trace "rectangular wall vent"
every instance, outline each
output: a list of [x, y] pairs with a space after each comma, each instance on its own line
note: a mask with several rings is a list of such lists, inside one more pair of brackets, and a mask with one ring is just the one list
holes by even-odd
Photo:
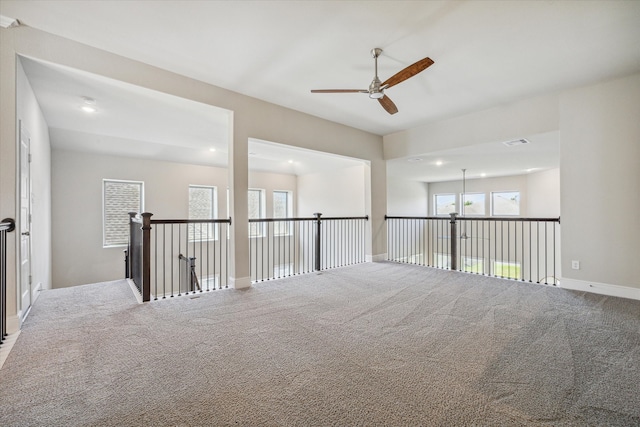
[[510, 141], [503, 142], [503, 144], [509, 147], [517, 146], [527, 144], [529, 144], [529, 141], [527, 139], [521, 138], [523, 139], [519, 139]]

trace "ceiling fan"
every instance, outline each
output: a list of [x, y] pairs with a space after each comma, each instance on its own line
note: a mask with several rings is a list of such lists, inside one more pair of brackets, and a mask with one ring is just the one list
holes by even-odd
[[312, 93], [368, 93], [370, 98], [377, 99], [381, 106], [390, 114], [396, 114], [398, 110], [396, 106], [384, 92], [387, 89], [404, 81], [426, 69], [435, 62], [427, 57], [405, 68], [383, 82], [381, 82], [378, 76], [378, 70], [377, 61], [383, 50], [379, 48], [375, 48], [370, 50], [375, 62], [375, 74], [374, 78], [370, 84], [368, 89], [327, 89], [311, 90]]

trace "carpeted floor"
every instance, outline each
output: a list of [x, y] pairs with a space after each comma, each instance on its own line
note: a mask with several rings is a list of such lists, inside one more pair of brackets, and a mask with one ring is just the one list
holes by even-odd
[[0, 426], [354, 426], [516, 426], [521, 425], [566, 426], [640, 426], [640, 302], [460, 273], [389, 263], [369, 263], [259, 284], [246, 291], [226, 290], [138, 305], [126, 281], [90, 285], [43, 292], [34, 307], [0, 374]]

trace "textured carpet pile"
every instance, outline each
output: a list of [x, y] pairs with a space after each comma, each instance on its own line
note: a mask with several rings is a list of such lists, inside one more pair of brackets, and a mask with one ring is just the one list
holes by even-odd
[[0, 426], [352, 426], [467, 426], [471, 425], [640, 426], [640, 302], [486, 277], [390, 263], [369, 263], [259, 284], [245, 291], [223, 290], [138, 305], [126, 281], [118, 281], [43, 292], [35, 304], [0, 374]]

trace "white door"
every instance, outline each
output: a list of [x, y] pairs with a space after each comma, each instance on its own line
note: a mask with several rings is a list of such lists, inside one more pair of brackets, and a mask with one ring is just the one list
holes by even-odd
[[20, 188], [20, 215], [19, 219], [20, 229], [20, 314], [21, 320], [24, 320], [31, 306], [32, 301], [31, 276], [31, 210], [30, 153], [30, 138], [21, 121], [20, 124], [20, 178], [19, 182]]

